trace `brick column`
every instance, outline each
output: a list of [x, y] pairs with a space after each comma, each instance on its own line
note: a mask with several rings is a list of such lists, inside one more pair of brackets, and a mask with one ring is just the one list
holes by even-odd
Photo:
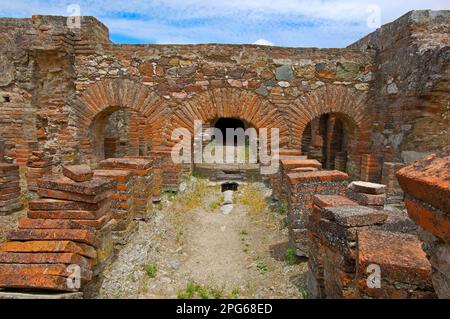
[[297, 256], [308, 256], [308, 238], [306, 225], [312, 206], [312, 199], [315, 194], [340, 194], [344, 193], [346, 188], [348, 175], [342, 172], [336, 171], [316, 171], [314, 172], [304, 172], [288, 173], [286, 180], [288, 184], [288, 224], [290, 241], [296, 249]]
[[20, 181], [19, 166], [15, 164], [0, 163], [0, 215], [8, 215], [14, 212], [21, 210], [23, 206], [21, 199], [21, 192]]
[[138, 156], [134, 157], [112, 158], [104, 160], [100, 162], [100, 168], [108, 170], [129, 170], [135, 175], [134, 182], [134, 207], [136, 211], [136, 216], [141, 217], [147, 217], [152, 194], [152, 163], [150, 157], [143, 157]]

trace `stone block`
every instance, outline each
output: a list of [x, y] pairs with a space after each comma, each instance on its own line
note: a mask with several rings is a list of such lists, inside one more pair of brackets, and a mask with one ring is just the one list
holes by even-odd
[[62, 171], [64, 176], [65, 176], [76, 182], [83, 182], [92, 180], [94, 174], [93, 173], [91, 169], [88, 165], [73, 165], [69, 166], [63, 166]]
[[[414, 235], [382, 231], [370, 229], [363, 229], [358, 234], [358, 266], [357, 270], [358, 288], [361, 295], [376, 298], [406, 298], [429, 297], [433, 296], [433, 291], [431, 279], [431, 266], [422, 247], [421, 241]], [[369, 265], [376, 265], [380, 267], [381, 283], [380, 288], [367, 286], [368, 269]], [[429, 292], [424, 294], [418, 292]]]
[[354, 206], [358, 205], [357, 203], [351, 200], [346, 197], [339, 195], [324, 195], [318, 194], [313, 197], [313, 203], [319, 207], [320, 208], [330, 207], [341, 206]]
[[383, 223], [388, 217], [388, 213], [385, 211], [381, 211], [373, 209], [368, 207], [362, 206], [340, 206], [336, 207], [327, 207], [323, 209], [323, 216], [328, 219], [336, 222], [336, 223], [345, 227], [357, 227], [366, 226]]
[[356, 192], [375, 195], [384, 194], [386, 193], [386, 185], [378, 184], [369, 182], [359, 181], [354, 181], [350, 183], [348, 187], [352, 190]]
[[384, 205], [386, 201], [386, 194], [382, 194], [376, 195], [368, 194], [357, 192], [349, 188], [346, 191], [347, 196], [351, 199], [357, 202], [361, 205], [372, 206], [384, 206]]

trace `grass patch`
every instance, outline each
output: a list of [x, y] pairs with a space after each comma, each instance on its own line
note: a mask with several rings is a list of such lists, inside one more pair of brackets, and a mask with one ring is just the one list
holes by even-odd
[[281, 215], [286, 215], [288, 212], [288, 203], [286, 202], [282, 202], [279, 206], [277, 210], [277, 212]]
[[240, 294], [239, 288], [235, 287], [235, 289], [234, 287], [231, 293], [230, 298], [231, 299], [238, 299], [239, 297], [239, 292]]
[[149, 278], [155, 278], [156, 276], [157, 271], [157, 267], [155, 263], [151, 263], [144, 266], [144, 269], [146, 273]]
[[260, 259], [259, 260], [256, 266], [260, 273], [262, 274], [267, 272], [268, 271], [268, 267], [264, 260]]
[[267, 209], [267, 204], [264, 197], [261, 193], [261, 192], [254, 188], [250, 186], [246, 186], [242, 187], [242, 192], [240, 197], [240, 201], [241, 203], [249, 208], [249, 213], [255, 215], [255, 214], [259, 214]]
[[179, 291], [178, 296], [179, 299], [192, 299], [196, 298], [207, 299], [212, 299], [210, 298], [218, 299], [222, 298], [223, 294], [223, 289], [212, 287], [205, 287], [198, 284], [193, 281], [189, 280], [186, 286], [186, 290]]
[[213, 210], [217, 209], [219, 205], [218, 203], [214, 201], [215, 202], [211, 202], [209, 206], [210, 209]]
[[286, 249], [286, 253], [285, 254], [287, 261], [289, 265], [294, 265], [297, 261], [297, 257], [293, 248], [290, 247]]
[[195, 208], [203, 205], [203, 199], [204, 195], [208, 192], [208, 186], [206, 180], [198, 180], [193, 186], [192, 190], [186, 192], [178, 196], [176, 206], [175, 206], [178, 212], [183, 213], [187, 212]]

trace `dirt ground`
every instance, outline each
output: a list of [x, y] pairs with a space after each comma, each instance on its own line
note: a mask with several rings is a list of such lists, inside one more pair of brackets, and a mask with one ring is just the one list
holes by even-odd
[[261, 183], [240, 186], [234, 197], [234, 207], [230, 214], [226, 215], [221, 212], [223, 197], [219, 186], [204, 181], [191, 178], [184, 193], [175, 195], [171, 194], [154, 208], [152, 218], [147, 222], [140, 222], [138, 230], [118, 253], [113, 263], [106, 268], [97, 298], [304, 298], [304, 276], [307, 267], [306, 263], [292, 258], [292, 251], [288, 249], [288, 237], [285, 222], [285, 210], [274, 205], [269, 198], [271, 192]]
[[6, 237], [9, 232], [13, 230], [16, 230], [18, 226], [18, 219], [22, 217], [26, 217], [26, 210], [21, 210], [23, 211], [16, 212], [10, 215], [4, 216], [0, 216], [0, 242], [2, 242], [6, 241]]

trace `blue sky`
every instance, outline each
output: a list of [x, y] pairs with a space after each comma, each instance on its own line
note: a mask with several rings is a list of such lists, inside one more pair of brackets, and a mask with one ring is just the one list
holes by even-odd
[[378, 22], [387, 23], [413, 9], [450, 9], [449, 0], [408, 1], [404, 0], [313, 0], [309, 1], [299, 0], [135, 0], [101, 0], [97, 1], [79, 0], [0, 0], [0, 17], [29, 17], [33, 14], [69, 15], [68, 8], [69, 4], [78, 4], [81, 10], [81, 15], [91, 15], [96, 17], [109, 27], [112, 41], [119, 43], [154, 43], [158, 44], [215, 43], [254, 43], [298, 47], [344, 47], [376, 29]]

